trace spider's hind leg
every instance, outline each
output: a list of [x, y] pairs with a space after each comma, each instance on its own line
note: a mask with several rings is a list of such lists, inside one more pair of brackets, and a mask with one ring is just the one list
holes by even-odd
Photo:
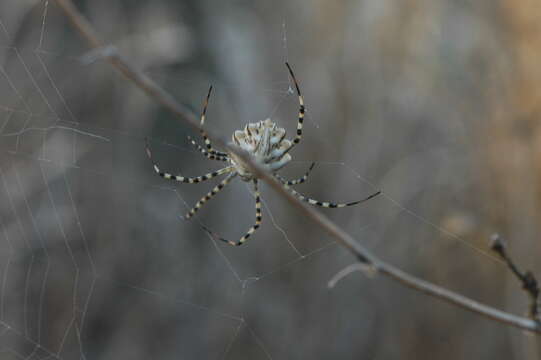
[[290, 148], [299, 143], [302, 137], [303, 122], [304, 120], [306, 109], [304, 102], [304, 99], [301, 93], [300, 88], [297, 81], [292, 69], [287, 61], [286, 64], [290, 75], [294, 83], [298, 97], [299, 103], [299, 110], [297, 128], [297, 132], [292, 144]]
[[[189, 136], [188, 135], [188, 139], [194, 147], [206, 157], [212, 160], [223, 161], [228, 161], [229, 157], [225, 153], [216, 153], [210, 152], [206, 150], [198, 144]], [[226, 155], [219, 155], [221, 154], [225, 154]]]
[[[201, 128], [200, 133], [206, 146], [208, 154], [220, 157], [227, 157], [227, 153], [216, 151], [212, 146], [210, 140], [207, 135], [205, 131]], [[213, 87], [211, 86], [210, 85], [209, 90], [207, 96], [203, 105], [203, 108], [201, 113], [200, 122], [201, 127], [203, 127], [206, 117], [206, 113], [210, 97]], [[195, 142], [194, 145], [196, 145]]]

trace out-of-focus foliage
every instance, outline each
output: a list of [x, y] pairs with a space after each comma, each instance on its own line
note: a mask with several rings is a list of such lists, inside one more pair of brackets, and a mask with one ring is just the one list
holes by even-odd
[[[89, 50], [52, 1], [6, 0], [0, 2], [0, 348], [2, 359], [58, 357], [62, 359], [288, 359], [539, 359], [539, 339], [421, 295], [382, 279], [353, 274], [330, 291], [326, 285], [331, 276], [354, 259], [263, 185], [264, 226], [244, 247], [234, 248], [212, 241], [199, 225], [198, 220], [227, 238], [239, 237], [254, 221], [253, 199], [244, 184], [235, 184], [208, 203], [193, 222], [181, 222], [179, 217], [214, 185], [174, 185], [156, 176], [144, 152], [144, 137], [150, 137], [155, 159], [166, 169], [194, 176], [222, 166], [205, 159], [190, 148], [186, 136], [195, 135], [103, 62], [83, 63], [80, 58]], [[541, 8], [533, 1], [365, 0], [361, 1], [89, 0], [76, 2], [106, 40], [197, 113], [210, 83], [216, 87], [205, 124], [227, 135], [248, 123], [269, 117], [294, 134], [298, 106], [283, 62], [290, 61], [300, 82], [309, 109], [304, 139], [292, 154], [295, 160], [283, 173], [298, 178], [314, 160], [317, 165], [301, 192], [325, 200], [355, 200], [380, 187], [386, 194], [359, 207], [323, 211], [381, 257], [410, 272], [491, 305], [523, 315], [528, 300], [510, 274], [487, 248], [488, 234], [498, 231], [508, 239], [511, 252], [518, 263], [540, 274], [541, 156], [540, 106]]]

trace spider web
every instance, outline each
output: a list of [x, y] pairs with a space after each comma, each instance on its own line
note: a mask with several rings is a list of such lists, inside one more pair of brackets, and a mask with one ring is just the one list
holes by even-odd
[[[264, 225], [246, 245], [236, 249], [215, 241], [200, 228], [202, 224], [231, 239], [243, 233], [253, 220], [253, 199], [243, 184], [237, 182], [210, 202], [192, 222], [182, 222], [178, 218], [210, 188], [210, 184], [186, 186], [165, 182], [154, 174], [144, 152], [144, 138], [150, 134], [149, 124], [157, 106], [120, 78], [112, 80], [111, 97], [117, 91], [128, 99], [123, 108], [112, 103], [96, 105], [94, 88], [111, 76], [112, 70], [100, 61], [87, 66], [79, 61], [85, 49], [64, 49], [49, 39], [51, 18], [60, 19], [61, 13], [46, 1], [32, 5], [39, 11], [24, 42], [16, 41], [4, 19], [0, 18], [1, 60], [0, 75], [0, 130], [2, 153], [0, 172], [0, 230], [1, 238], [0, 349], [3, 358], [23, 359], [128, 358], [240, 358], [303, 358], [309, 342], [301, 325], [309, 319], [314, 327], [326, 327], [343, 340], [327, 346], [329, 353], [354, 341], [348, 323], [361, 321], [366, 328], [375, 325], [375, 315], [368, 308], [384, 287], [350, 284], [353, 289], [326, 289], [327, 280], [353, 259], [332, 240], [314, 228], [263, 186]], [[298, 188], [304, 193], [335, 200], [351, 198], [352, 194], [369, 194], [383, 186], [383, 195], [362, 206], [327, 214], [376, 252], [388, 243], [387, 232], [391, 226], [410, 230], [399, 242], [409, 242], [384, 256], [400, 265], [405, 249], [428, 249], [418, 237], [448, 239], [485, 259], [495, 259], [483, 249], [410, 207], [394, 187], [395, 181], [369, 180], [368, 166], [359, 165], [356, 153], [340, 161], [338, 150], [310, 155], [302, 150], [284, 173], [292, 178], [301, 175], [314, 159], [318, 163], [307, 184]], [[155, 158], [164, 169], [178, 169], [186, 174], [201, 174], [218, 165], [205, 160], [183, 140], [187, 130], [180, 125], [173, 132], [160, 123], [178, 124], [168, 118], [155, 122], [151, 142]], [[255, 98], [272, 98], [273, 104], [258, 117], [295, 116], [296, 98], [284, 70], [280, 81], [254, 91]], [[227, 91], [239, 91], [242, 86], [218, 85], [208, 116], [208, 124], [230, 134], [245, 121], [222, 115]], [[331, 150], [334, 140], [326, 138], [323, 121], [310, 110], [310, 100], [307, 96], [309, 114], [302, 145], [312, 142]], [[192, 103], [199, 104], [207, 82], [177, 76], [174, 80], [194, 89]], [[288, 60], [287, 27], [284, 20], [278, 28], [284, 50], [282, 55]], [[74, 110], [75, 95], [86, 97]], [[149, 71], [161, 82], [160, 71]]]

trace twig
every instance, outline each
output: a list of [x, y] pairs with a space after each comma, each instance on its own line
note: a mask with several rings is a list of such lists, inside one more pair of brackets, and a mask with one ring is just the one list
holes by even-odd
[[[249, 154], [232, 145], [209, 129], [205, 129], [209, 138], [220, 147], [235, 155], [244, 162], [257, 177], [265, 181], [292, 204], [342, 245], [354, 254], [358, 261], [369, 265], [375, 269], [376, 274], [381, 274], [389, 277], [404, 285], [426, 294], [479, 314], [488, 318], [535, 333], [541, 334], [541, 325], [531, 319], [510, 314], [480, 303], [451, 291], [408, 274], [395, 267], [380, 260], [343, 230], [336, 225], [321, 213], [299, 200], [287, 190], [269, 173], [259, 164], [253, 160]], [[116, 52], [111, 52], [115, 55], [106, 58], [114, 67], [149, 95], [194, 129], [200, 130], [199, 122], [189, 110], [175, 101], [173, 97], [143, 73], [135, 69]], [[55, 0], [72, 23], [93, 48], [105, 48], [104, 44], [100, 41], [91, 25], [75, 7], [70, 0]]]
[[499, 254], [501, 258], [505, 261], [509, 268], [522, 284], [523, 289], [527, 292], [531, 299], [531, 302], [529, 314], [531, 318], [541, 324], [541, 305], [539, 297], [540, 295], [539, 283], [531, 271], [521, 272], [514, 263], [508, 254], [505, 240], [498, 234], [493, 234], [490, 239], [491, 247], [495, 252]]
[[92, 50], [80, 57], [80, 60], [83, 65], [88, 65], [92, 64], [97, 61], [102, 59], [106, 59], [114, 56], [118, 54], [116, 47], [110, 45], [104, 46], [106, 47], [92, 49]]
[[353, 263], [348, 266], [340, 271], [331, 278], [328, 283], [328, 288], [333, 289], [338, 282], [352, 273], [358, 271], [364, 273], [367, 277], [372, 278], [376, 275], [376, 271], [370, 264], [362, 263]]

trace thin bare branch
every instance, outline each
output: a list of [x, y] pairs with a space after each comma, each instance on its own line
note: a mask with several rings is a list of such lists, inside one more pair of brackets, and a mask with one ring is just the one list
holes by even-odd
[[[72, 24], [85, 39], [93, 49], [98, 49], [94, 56], [103, 57], [121, 73], [158, 102], [196, 130], [200, 130], [199, 120], [187, 107], [177, 102], [174, 98], [151, 79], [143, 73], [137, 70], [126, 61], [114, 47], [101, 41], [93, 27], [88, 21], [78, 10], [70, 0], [56, 0], [56, 2], [64, 12]], [[85, 60], [89, 61], [93, 59], [91, 55], [90, 58]], [[224, 144], [224, 141], [219, 142]]]
[[[227, 143], [224, 139], [208, 129], [206, 129], [209, 138], [217, 145], [225, 149], [247, 165], [253, 173], [270, 185], [283, 197], [296, 207], [307, 217], [311, 219], [323, 230], [333, 237], [343, 246], [352, 252], [359, 261], [369, 265], [375, 269], [376, 275], [381, 274], [391, 278], [408, 287], [494, 320], [532, 332], [541, 334], [541, 325], [531, 319], [510, 314], [478, 302], [436, 285], [415, 277], [395, 267], [380, 260], [343, 230], [336, 225], [320, 212], [300, 201], [259, 164], [252, 159], [250, 155], [233, 145]], [[111, 55], [106, 57], [107, 61], [149, 95], [194, 129], [201, 130], [199, 122], [191, 112], [184, 106], [175, 101], [173, 97], [147, 76], [133, 67], [115, 51], [110, 51]], [[76, 8], [70, 0], [55, 0], [75, 27], [93, 48], [106, 48], [107, 46], [98, 39], [95, 31], [90, 24]]]
[[328, 288], [333, 289], [336, 285], [336, 284], [349, 275], [354, 272], [358, 271], [363, 273], [369, 278], [373, 278], [376, 274], [376, 270], [369, 264], [359, 262], [351, 264], [334, 275], [328, 283]]
[[531, 271], [527, 271], [522, 273], [514, 263], [508, 253], [505, 240], [498, 234], [493, 234], [490, 239], [491, 247], [506, 263], [511, 271], [522, 284], [523, 289], [530, 296], [531, 300], [530, 310], [529, 313], [531, 318], [539, 323], [541, 319], [540, 289], [537, 280]]

